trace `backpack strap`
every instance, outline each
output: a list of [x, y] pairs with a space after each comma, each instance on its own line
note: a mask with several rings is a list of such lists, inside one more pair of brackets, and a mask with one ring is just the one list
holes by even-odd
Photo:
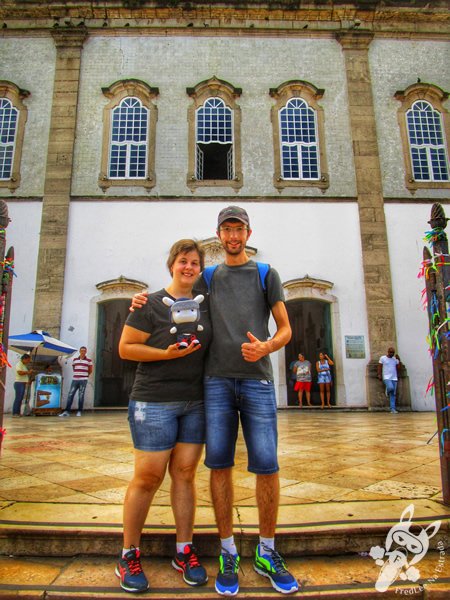
[[208, 292], [210, 291], [212, 277], [218, 265], [211, 265], [213, 266], [209, 266], [205, 267], [202, 273], [203, 279], [204, 279], [207, 286]]
[[266, 292], [267, 291], [266, 280], [267, 275], [270, 269], [270, 265], [269, 264], [256, 261], [256, 263], [258, 270], [261, 283], [264, 292]]
[[[268, 273], [270, 269], [270, 265], [266, 263], [262, 263], [256, 261], [256, 263], [262, 287], [265, 293], [267, 288], [266, 283], [266, 278]], [[211, 284], [212, 278], [216, 269], [218, 265], [213, 265], [204, 268], [202, 275], [204, 279], [207, 286], [208, 291], [210, 291]]]

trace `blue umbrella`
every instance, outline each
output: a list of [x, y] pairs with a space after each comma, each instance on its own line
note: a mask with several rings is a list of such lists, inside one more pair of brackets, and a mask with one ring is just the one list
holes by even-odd
[[62, 355], [70, 355], [78, 350], [57, 339], [50, 336], [50, 334], [41, 330], [37, 330], [26, 334], [14, 335], [9, 336], [9, 340], [8, 349], [20, 353], [18, 354], [31, 353], [35, 359], [61, 356]]

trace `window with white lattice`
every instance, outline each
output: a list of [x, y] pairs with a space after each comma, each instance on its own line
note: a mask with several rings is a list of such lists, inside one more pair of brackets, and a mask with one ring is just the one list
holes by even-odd
[[323, 111], [317, 102], [323, 95], [323, 91], [304, 81], [290, 81], [270, 91], [270, 95], [277, 101], [272, 110], [272, 120], [274, 139], [274, 156], [275, 160], [274, 179], [274, 185], [278, 188], [293, 186], [317, 186], [323, 188], [328, 187], [328, 178], [324, 148]]
[[449, 140], [450, 125], [448, 113], [441, 103], [448, 98], [448, 94], [436, 86], [429, 84], [417, 83], [395, 94], [396, 99], [403, 102], [398, 114], [403, 147], [406, 171], [406, 185], [409, 189], [450, 187]]
[[27, 109], [22, 100], [29, 96], [29, 92], [22, 90], [12, 83], [8, 81], [0, 81], [0, 187], [6, 187], [14, 191], [20, 184], [20, 166], [25, 125], [27, 118]]
[[151, 187], [155, 185], [154, 163], [155, 145], [155, 131], [157, 116], [157, 110], [152, 101], [158, 94], [158, 90], [138, 80], [127, 80], [117, 82], [108, 88], [103, 89], [103, 93], [111, 100], [104, 110], [104, 127], [102, 161], [102, 167], [99, 179], [99, 184], [104, 190], [113, 185]]
[[200, 186], [229, 186], [237, 188], [242, 186], [241, 160], [240, 153], [240, 110], [235, 101], [241, 92], [226, 82], [213, 78], [187, 90], [194, 102], [189, 110], [188, 118], [189, 126], [189, 159], [187, 183], [192, 188]]

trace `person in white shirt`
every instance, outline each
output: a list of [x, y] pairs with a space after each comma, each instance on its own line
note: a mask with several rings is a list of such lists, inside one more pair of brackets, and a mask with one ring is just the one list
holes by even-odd
[[93, 369], [93, 363], [91, 359], [87, 357], [87, 348], [83, 346], [84, 347], [80, 347], [79, 356], [72, 360], [73, 377], [67, 400], [67, 404], [65, 410], [58, 416], [63, 417], [69, 417], [75, 394], [78, 390], [78, 409], [77, 416], [80, 417], [82, 413], [84, 402], [84, 397], [88, 379]]
[[394, 414], [399, 413], [396, 409], [396, 394], [398, 382], [398, 372], [401, 364], [399, 358], [395, 354], [395, 349], [392, 347], [388, 347], [387, 354], [380, 357], [378, 365], [378, 379], [382, 380], [385, 386], [387, 395], [390, 401], [390, 412]]

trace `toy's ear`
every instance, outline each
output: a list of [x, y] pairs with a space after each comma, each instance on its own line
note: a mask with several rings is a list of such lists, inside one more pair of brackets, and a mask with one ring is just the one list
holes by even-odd
[[400, 519], [400, 523], [404, 523], [406, 519], [405, 517], [408, 517], [407, 520], [408, 523], [411, 523], [411, 521], [414, 511], [414, 505], [410, 504], [403, 512]]
[[172, 299], [164, 296], [162, 300], [164, 304], [170, 307], [171, 306], [174, 304], [174, 300], [172, 300]]
[[193, 300], [199, 304], [204, 301], [204, 296], [202, 295], [197, 295]]
[[441, 523], [441, 521], [435, 521], [426, 528], [425, 531], [429, 539], [430, 539], [436, 534], [440, 527]]

